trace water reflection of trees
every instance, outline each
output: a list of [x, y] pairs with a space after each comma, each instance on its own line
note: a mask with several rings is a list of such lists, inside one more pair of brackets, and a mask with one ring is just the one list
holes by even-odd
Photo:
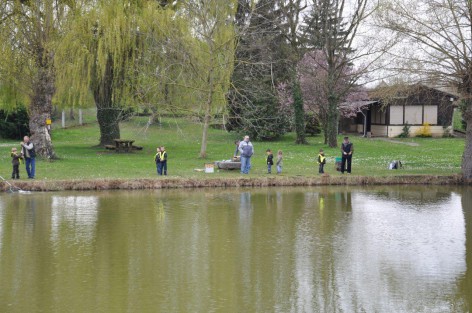
[[457, 309], [457, 311], [468, 312], [472, 312], [472, 299], [470, 296], [465, 298], [461, 295], [472, 295], [472, 189], [469, 187], [462, 189], [462, 196], [461, 200], [465, 223], [466, 237], [466, 253], [465, 257], [467, 266], [467, 270], [462, 277], [458, 280], [458, 287], [461, 292], [459, 297], [456, 297], [454, 305]]
[[448, 310], [450, 304], [450, 297], [459, 292], [454, 286], [454, 282], [466, 269], [464, 254], [464, 223], [459, 196], [441, 195], [436, 203], [428, 199], [427, 210], [417, 210], [418, 206], [413, 204], [410, 196], [400, 198], [384, 197], [365, 192], [357, 193], [353, 199], [353, 216], [337, 240], [342, 249], [337, 252], [336, 284], [340, 293], [339, 302], [343, 311], [389, 311], [393, 312], [427, 310]]
[[[161, 311], [209, 312], [218, 310], [246, 312], [288, 312], [292, 311], [329, 312], [434, 310], [438, 311], [446, 305], [470, 309], [470, 299], [463, 296], [472, 293], [471, 277], [464, 260], [470, 265], [472, 249], [470, 240], [464, 241], [464, 217], [466, 225], [472, 225], [472, 193], [464, 193], [461, 211], [459, 195], [435, 190], [439, 203], [428, 200], [430, 210], [400, 210], [402, 203], [413, 204], [417, 196], [401, 196], [401, 188], [389, 193], [390, 186], [381, 192], [352, 191], [348, 188], [293, 188], [178, 191], [164, 191], [100, 193], [93, 204], [85, 198], [64, 198], [54, 201], [50, 195], [29, 198], [8, 198], [0, 207], [0, 278], [0, 286], [22, 285], [20, 290], [0, 292], [5, 297], [13, 300], [14, 294], [29, 293], [32, 305], [23, 306], [25, 313], [39, 307], [67, 311], [68, 307], [106, 311], [120, 311], [125, 307], [138, 312]], [[76, 210], [85, 203], [97, 210]], [[64, 285], [81, 297], [74, 297], [63, 290]], [[466, 227], [466, 239], [472, 238], [471, 227]], [[429, 276], [427, 289], [420, 281]], [[74, 205], [75, 209], [62, 211], [68, 205]], [[434, 277], [436, 268], [440, 270], [441, 276]], [[81, 215], [94, 216], [94, 222]], [[20, 259], [32, 251], [30, 258]], [[428, 191], [420, 189], [425, 198]]]

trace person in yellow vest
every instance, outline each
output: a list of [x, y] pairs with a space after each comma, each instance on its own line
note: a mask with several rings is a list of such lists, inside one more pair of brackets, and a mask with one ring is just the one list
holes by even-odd
[[318, 157], [319, 171], [320, 174], [323, 174], [324, 172], [324, 166], [326, 163], [326, 158], [325, 158], [323, 149], [320, 149]]
[[162, 146], [161, 145], [160, 150], [157, 155], [158, 156], [160, 161], [158, 164], [158, 175], [167, 175], [167, 153], [164, 146]]
[[154, 158], [154, 162], [156, 163], [157, 173], [158, 175], [159, 173], [160, 161], [160, 157], [159, 155], [160, 151], [160, 147], [158, 147], [157, 146], [156, 151], [157, 152]]

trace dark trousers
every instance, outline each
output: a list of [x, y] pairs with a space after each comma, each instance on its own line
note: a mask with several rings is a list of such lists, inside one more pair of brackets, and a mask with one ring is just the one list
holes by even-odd
[[162, 161], [156, 165], [159, 167], [157, 167], [158, 175], [167, 175], [167, 161]]
[[320, 174], [324, 173], [324, 164], [322, 163], [320, 164], [319, 165], [319, 172]]
[[16, 179], [14, 178], [18, 179], [20, 178], [19, 175], [19, 165], [13, 165], [12, 179]]
[[352, 159], [352, 155], [347, 156], [343, 155], [342, 158], [341, 171], [343, 174], [346, 169], [346, 161], [347, 163], [347, 172], [350, 173], [351, 173], [351, 167]]

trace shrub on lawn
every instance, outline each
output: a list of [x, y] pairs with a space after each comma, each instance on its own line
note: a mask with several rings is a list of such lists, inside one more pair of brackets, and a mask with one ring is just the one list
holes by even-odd
[[405, 124], [402, 130], [402, 132], [399, 136], [398, 134], [398, 138], [408, 138], [410, 135], [410, 126], [407, 124]]
[[0, 138], [9, 139], [20, 139], [24, 136], [29, 134], [29, 119], [27, 111], [25, 108], [21, 107], [11, 112], [7, 112], [3, 110], [0, 110]]
[[418, 130], [416, 133], [416, 137], [421, 137], [425, 138], [428, 137], [432, 137], [431, 128], [430, 124], [428, 123], [424, 123]]

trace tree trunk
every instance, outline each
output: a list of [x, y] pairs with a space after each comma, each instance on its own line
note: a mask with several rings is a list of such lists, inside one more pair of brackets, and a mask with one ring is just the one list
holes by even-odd
[[157, 123], [159, 124], [160, 122], [158, 116], [158, 111], [156, 107], [155, 106], [151, 106], [151, 114], [148, 119], [147, 125], [148, 127]]
[[75, 120], [75, 117], [73, 108], [70, 108], [69, 115], [70, 120]]
[[462, 161], [462, 175], [464, 180], [468, 182], [472, 182], [472, 104], [472, 100], [465, 100], [468, 101], [467, 108], [463, 117], [467, 124], [466, 129], [466, 133], [465, 146]]
[[99, 107], [97, 105], [97, 120], [99, 125], [100, 133], [100, 146], [110, 145], [114, 144], [114, 139], [119, 139], [120, 137], [119, 118], [120, 120], [121, 110], [113, 107], [103, 107], [105, 106]]
[[202, 158], [206, 158], [207, 156], [206, 149], [207, 151], [207, 142], [209, 125], [211, 120], [211, 116], [209, 108], [208, 107], [205, 113], [203, 128], [202, 141], [201, 146], [200, 157]]
[[213, 76], [213, 67], [210, 67], [210, 68], [207, 79], [208, 84], [209, 88], [207, 98], [205, 113], [203, 129], [201, 146], [200, 157], [204, 158], [208, 157], [206, 152], [207, 148], [208, 130], [211, 119], [211, 111], [213, 103], [213, 96], [214, 92], [213, 85], [214, 87], [213, 81], [214, 77]]
[[94, 83], [92, 84], [94, 99], [97, 109], [97, 119], [100, 131], [100, 145], [102, 146], [114, 144], [113, 139], [120, 139], [120, 132], [119, 123], [121, 116], [121, 109], [113, 104], [113, 61], [110, 56], [107, 61], [104, 77], [98, 78], [99, 73], [95, 73], [96, 77], [94, 77]]
[[305, 115], [303, 102], [300, 85], [298, 78], [294, 76], [293, 81], [293, 95], [294, 119], [296, 134], [296, 139], [295, 144], [307, 144], [306, 138], [305, 127]]
[[334, 148], [338, 146], [337, 143], [337, 132], [338, 128], [339, 114], [337, 106], [338, 105], [337, 98], [333, 95], [329, 95], [328, 98], [328, 103], [327, 126], [327, 135], [328, 143], [329, 147]]
[[323, 110], [320, 114], [322, 127], [324, 140], [324, 144], [327, 145], [328, 143], [328, 127], [327, 114], [323, 107]]
[[35, 148], [36, 154], [42, 157], [50, 159], [56, 158], [51, 139], [46, 123], [46, 119], [51, 119], [52, 107], [52, 98], [55, 92], [55, 79], [54, 70], [52, 66], [52, 62], [45, 61], [41, 62], [43, 66], [38, 69], [37, 80], [34, 87], [29, 109], [29, 116], [30, 114], [29, 124], [31, 135], [31, 140]]

